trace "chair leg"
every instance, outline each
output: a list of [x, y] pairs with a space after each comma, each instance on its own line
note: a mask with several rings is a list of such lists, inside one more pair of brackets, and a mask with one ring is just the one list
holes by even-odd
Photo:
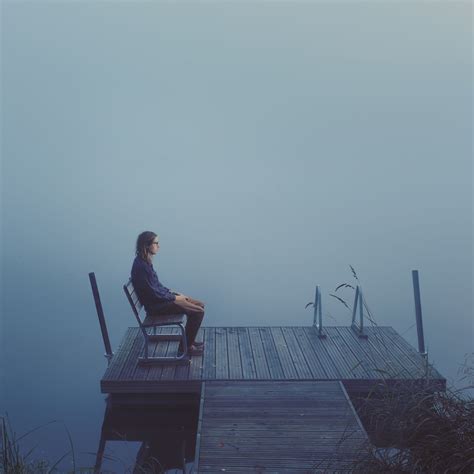
[[146, 359], [150, 358], [148, 356], [148, 337], [145, 337], [144, 342], [144, 358]]
[[187, 338], [186, 336], [185, 329], [182, 323], [179, 323], [179, 326], [181, 330], [181, 336], [183, 348], [183, 354], [187, 354], [188, 348]]
[[[144, 356], [138, 358], [139, 363], [144, 364], [175, 364], [190, 363], [190, 359], [187, 354], [188, 349], [188, 345], [185, 328], [182, 323], [174, 323], [173, 326], [179, 326], [181, 335], [176, 335], [170, 340], [179, 340], [182, 342], [183, 352], [181, 355], [177, 355], [173, 357], [165, 356], [150, 357], [148, 344], [152, 341], [162, 340], [161, 334], [149, 334], [147, 330], [143, 330], [144, 341], [145, 339]], [[153, 331], [154, 332], [156, 328], [154, 326]]]

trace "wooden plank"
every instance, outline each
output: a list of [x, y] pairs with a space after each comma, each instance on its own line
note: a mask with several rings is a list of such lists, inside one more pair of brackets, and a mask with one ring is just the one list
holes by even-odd
[[227, 332], [225, 328], [217, 327], [215, 336], [216, 340], [216, 379], [229, 379], [229, 368], [227, 348]]
[[117, 377], [118, 380], [126, 380], [131, 379], [133, 373], [135, 369], [138, 362], [138, 357], [143, 354], [144, 344], [144, 339], [141, 333], [134, 340], [131, 348], [125, 359], [123, 364], [120, 373]]
[[382, 353], [390, 352], [396, 354], [396, 358], [408, 373], [408, 378], [419, 378], [421, 375], [421, 371], [419, 365], [408, 357], [404, 350], [399, 347], [392, 339], [389, 332], [386, 327], [367, 327], [367, 333], [371, 339], [373, 345]]
[[363, 366], [362, 359], [358, 358], [354, 353], [351, 348], [341, 336], [335, 327], [326, 327], [326, 332], [328, 336], [327, 340], [331, 342], [335, 348], [342, 356], [342, 358], [347, 365], [349, 366], [351, 375], [356, 378], [369, 378], [369, 375]]
[[180, 364], [178, 364], [175, 369], [174, 376], [174, 381], [186, 381], [189, 379], [190, 367], [192, 365], [194, 357], [192, 357], [190, 363], [184, 364], [186, 363]]
[[205, 327], [205, 334], [206, 348], [204, 352], [203, 380], [211, 380], [216, 378], [216, 358], [215, 335], [215, 328], [211, 327]]
[[263, 327], [259, 329], [262, 342], [263, 348], [265, 352], [267, 362], [269, 369], [270, 375], [272, 379], [280, 379], [284, 378], [284, 376], [279, 357], [278, 356], [274, 340], [273, 339], [270, 328]]
[[[413, 363], [418, 369], [418, 373], [423, 375], [425, 372], [425, 363], [421, 354], [395, 331], [392, 327], [388, 327], [387, 332], [392, 341], [399, 347], [400, 347], [403, 352]], [[430, 367], [428, 372], [430, 377], [444, 379], [444, 378], [434, 367]]]
[[[175, 378], [179, 379], [182, 377], [176, 377], [176, 372], [179, 366], [175, 364], [164, 364], [160, 380], [164, 380], [165, 381], [170, 380], [174, 380]], [[166, 346], [166, 350], [165, 357], [176, 357], [179, 344], [179, 342], [173, 341], [167, 341]], [[182, 365], [181, 367], [186, 367], [187, 371], [190, 368]]]
[[142, 336], [138, 332], [138, 328], [131, 328], [130, 326], [127, 330], [118, 348], [111, 361], [110, 365], [107, 369], [104, 375], [102, 380], [115, 380], [119, 375], [122, 369], [123, 365], [130, 350], [137, 336]]
[[286, 341], [283, 335], [281, 327], [272, 327], [271, 330], [272, 334], [285, 378], [288, 379], [298, 379], [299, 377], [294, 364]]
[[[326, 428], [319, 424], [312, 424], [306, 423], [300, 424], [299, 431], [291, 431], [285, 426], [281, 426], [270, 433], [265, 427], [260, 427], [254, 423], [246, 423], [247, 428], [243, 428], [244, 423], [237, 426], [228, 427], [220, 426], [216, 423], [214, 423], [212, 435], [229, 437], [229, 439], [236, 438], [262, 437], [295, 439], [309, 439], [316, 438], [334, 442], [341, 434], [341, 426], [344, 427], [347, 420], [341, 418], [334, 425], [332, 424]], [[350, 435], [366, 438], [364, 434], [359, 433], [359, 425], [355, 422], [352, 424], [357, 428], [357, 432]]]
[[[204, 360], [204, 354], [203, 355], [199, 356], [195, 356], [192, 358], [189, 373], [189, 379], [197, 380], [201, 380], [202, 376]], [[205, 346], [204, 347], [204, 353], [209, 349], [208, 348], [208, 343], [205, 338], [205, 330], [201, 327], [198, 332], [196, 339], [197, 342], [204, 342]]]
[[255, 363], [253, 357], [251, 345], [249, 335], [247, 328], [242, 327], [238, 327], [237, 330], [241, 358], [243, 378], [246, 379], [256, 379], [256, 372]]
[[[382, 327], [375, 327], [368, 327], [366, 333], [369, 335], [368, 340], [372, 347], [376, 350], [386, 359], [393, 359], [398, 368], [397, 372], [404, 370], [408, 377], [410, 372], [406, 367], [407, 361], [403, 360], [404, 356], [402, 351], [395, 345], [393, 343], [387, 333], [386, 328]], [[395, 373], [394, 376], [398, 376]]]
[[[145, 365], [143, 364], [139, 364], [138, 361], [134, 364], [133, 372], [130, 374], [130, 378], [135, 381], [139, 381], [146, 380], [149, 372], [150, 366]], [[153, 356], [156, 350], [158, 344], [156, 342], [152, 342], [148, 344], [149, 350], [149, 356]]]
[[[281, 388], [285, 388], [285, 392], [294, 390], [293, 391], [300, 394], [311, 382], [303, 382], [299, 384], [295, 384], [294, 381], [270, 381], [262, 382], [258, 380], [253, 380], [239, 386], [239, 391], [246, 391], [251, 392], [255, 389], [265, 384], [267, 390], [271, 393], [278, 394]], [[235, 382], [225, 381], [215, 381], [211, 384], [214, 390], [219, 390], [219, 398], [224, 393], [231, 395], [235, 393], [234, 389], [235, 385]], [[337, 393], [341, 393], [338, 384], [334, 389], [335, 382], [329, 380], [318, 382], [318, 387], [322, 387], [324, 389], [324, 393], [332, 392]], [[261, 397], [260, 391], [255, 393], [255, 397]]]
[[242, 379], [243, 377], [241, 358], [240, 350], [239, 345], [239, 338], [238, 333], [236, 328], [231, 328], [227, 328], [227, 347], [228, 351], [229, 373], [229, 379]]
[[[338, 370], [341, 374], [344, 379], [361, 378], [358, 374], [357, 369], [357, 362], [346, 361], [343, 353], [339, 349], [338, 344], [340, 344], [340, 341], [334, 341], [332, 337], [328, 335], [328, 337], [324, 339], [320, 339], [321, 344], [327, 352], [330, 357], [334, 362], [337, 366]], [[326, 327], [324, 332], [328, 333], [329, 328]]]
[[[185, 320], [185, 314], [180, 314], [176, 315], [172, 313], [171, 315], [167, 315], [151, 316], [147, 315], [142, 324], [144, 326], [148, 327], [156, 325], [164, 325], [172, 323], [183, 323]], [[173, 326], [173, 329], [179, 329], [175, 326]]]
[[255, 327], [249, 327], [248, 330], [252, 351], [253, 357], [255, 364], [256, 374], [258, 379], [270, 379], [270, 374], [267, 363], [263, 346], [260, 335], [259, 329]]
[[[163, 363], [150, 366], [147, 378], [148, 381], [156, 381], [161, 380], [164, 367]], [[169, 341], [160, 341], [156, 346], [154, 351], [153, 356], [160, 357], [164, 357], [167, 353]]]
[[322, 363], [317, 356], [315, 352], [311, 346], [308, 339], [305, 334], [303, 328], [295, 327], [293, 331], [306, 361], [314, 379], [327, 379], [329, 378]]
[[302, 329], [306, 336], [311, 346], [319, 360], [323, 363], [324, 369], [330, 379], [342, 379], [342, 374], [336, 361], [332, 359], [330, 355], [324, 347], [324, 343], [325, 339], [319, 339], [317, 334], [317, 330], [313, 327], [306, 327]]
[[355, 358], [360, 361], [361, 367], [363, 367], [367, 376], [362, 378], [380, 378], [384, 373], [377, 370], [378, 366], [382, 365], [385, 367], [384, 361], [373, 351], [366, 351], [364, 347], [360, 344], [367, 343], [368, 338], [359, 338], [350, 327], [335, 327], [333, 328], [341, 339], [352, 352]]
[[[303, 442], [308, 439], [312, 444], [313, 440], [323, 443], [334, 443], [341, 439], [341, 433], [344, 433], [343, 428], [339, 428], [331, 425], [332, 431], [328, 429], [322, 429], [316, 430], [304, 429], [308, 425], [303, 425], [297, 432], [291, 431], [286, 427], [282, 427], [269, 433], [269, 430], [256, 428], [252, 429], [247, 429], [235, 428], [226, 430], [220, 428], [216, 425], [212, 430], [212, 435], [221, 439], [226, 439], [230, 441], [234, 439], [257, 439], [262, 437], [272, 439], [285, 439], [289, 443]], [[353, 433], [348, 431], [347, 434], [351, 439], [366, 439], [366, 436], [362, 435], [358, 431]], [[360, 427], [356, 424], [353, 424], [356, 429]]]
[[286, 462], [283, 466], [276, 461], [271, 461], [263, 463], [248, 463], [244, 464], [237, 461], [237, 464], [231, 464], [231, 462], [236, 462], [229, 459], [228, 463], [221, 462], [217, 465], [213, 463], [210, 465], [203, 464], [200, 468], [199, 473], [206, 473], [226, 472], [233, 473], [256, 473], [260, 474], [264, 472], [271, 472], [281, 474], [303, 473], [308, 474], [308, 473], [315, 474], [319, 473], [336, 472], [338, 473], [351, 471], [351, 463], [334, 462], [323, 464], [324, 456], [320, 464], [317, 460], [310, 464], [305, 464], [300, 461], [298, 466], [291, 465], [289, 468]]
[[302, 350], [301, 350], [299, 342], [296, 337], [294, 333], [292, 328], [288, 327], [281, 328], [283, 336], [288, 346], [290, 353], [292, 359], [296, 369], [299, 378], [306, 379], [313, 378], [311, 371], [307, 363]]
[[354, 462], [332, 461], [329, 463], [322, 457], [320, 463], [317, 458], [313, 463], [307, 464], [300, 462], [298, 466], [291, 465], [289, 468], [286, 463], [282, 466], [278, 461], [254, 462], [244, 462], [237, 461], [237, 464], [232, 464], [233, 460], [229, 459], [228, 462], [217, 461], [218, 464], [211, 463], [210, 465], [204, 464], [200, 465], [199, 473], [212, 473], [221, 472], [241, 474], [244, 473], [256, 473], [260, 474], [264, 472], [271, 472], [281, 474], [290, 474], [297, 473], [312, 474], [332, 472], [351, 472], [351, 466]]
[[350, 467], [355, 456], [367, 441], [367, 436], [358, 423], [355, 412], [349, 403], [339, 382], [307, 382], [303, 381], [287, 382], [269, 381], [253, 382], [216, 382], [206, 383], [206, 397], [204, 402], [198, 453], [199, 472], [218, 472], [235, 468], [235, 472], [259, 472], [263, 469], [275, 472], [297, 472], [301, 467], [312, 473], [312, 467], [324, 461], [326, 465]]
[[394, 378], [398, 379], [406, 377], [408, 373], [399, 362], [396, 356], [393, 352], [389, 354], [381, 352], [376, 342], [372, 337], [364, 338], [359, 338], [351, 328], [347, 327], [341, 327], [337, 329], [341, 334], [349, 340], [352, 340], [366, 355], [373, 378]]
[[[200, 453], [201, 439], [202, 425], [204, 410], [204, 404], [206, 388], [206, 382], [204, 381], [202, 385], [199, 410], [197, 431], [196, 432], [195, 457], [194, 462], [194, 472], [199, 473], [200, 468], [199, 463]], [[207, 337], [205, 333], [204, 338]]]

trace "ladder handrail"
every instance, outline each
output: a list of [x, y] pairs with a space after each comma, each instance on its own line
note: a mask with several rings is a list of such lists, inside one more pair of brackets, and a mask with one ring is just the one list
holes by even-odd
[[314, 311], [313, 322], [313, 326], [317, 328], [318, 332], [318, 337], [323, 338], [327, 336], [323, 333], [322, 314], [322, 302], [321, 293], [318, 285], [317, 284], [315, 291]]

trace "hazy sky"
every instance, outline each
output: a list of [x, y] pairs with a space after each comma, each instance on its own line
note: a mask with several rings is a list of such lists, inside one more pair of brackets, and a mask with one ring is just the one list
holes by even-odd
[[[419, 269], [426, 340], [430, 354], [440, 371], [453, 377], [466, 352], [473, 351], [472, 268], [472, 10], [471, 2], [176, 2], [2, 2], [2, 313], [6, 364], [12, 372], [11, 384], [24, 383], [25, 365], [52, 379], [59, 357], [67, 362], [80, 358], [101, 364], [102, 344], [86, 273], [96, 271], [114, 348], [133, 319], [120, 285], [128, 279], [137, 233], [150, 229], [160, 234], [161, 250], [155, 265], [163, 283], [207, 302], [206, 325], [303, 325], [312, 323], [312, 312], [303, 308], [313, 297], [315, 284], [322, 285], [325, 323], [346, 324], [350, 319], [344, 307], [329, 295], [340, 282], [351, 281], [349, 263], [358, 270], [368, 302], [378, 322], [404, 333], [415, 321], [410, 270]], [[414, 344], [417, 336], [413, 327], [403, 335]], [[28, 359], [28, 349], [35, 347], [35, 359]]]

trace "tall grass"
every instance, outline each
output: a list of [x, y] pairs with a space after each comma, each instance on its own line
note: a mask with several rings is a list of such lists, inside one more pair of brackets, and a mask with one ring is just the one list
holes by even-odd
[[[382, 377], [381, 381], [368, 395], [353, 397], [353, 403], [370, 436], [370, 442], [361, 449], [353, 464], [353, 472], [370, 473], [474, 473], [474, 399], [467, 391], [474, 387], [474, 354], [467, 355], [461, 371], [461, 381], [467, 382], [467, 386], [461, 389], [449, 388], [445, 391], [435, 391], [430, 383], [430, 365], [426, 357], [426, 372], [419, 375], [420, 379], [411, 381], [404, 380], [399, 383], [390, 383]], [[363, 303], [370, 325], [378, 326], [364, 299]], [[354, 290], [354, 286], [346, 283], [337, 286], [335, 293], [339, 290], [348, 288]], [[339, 295], [330, 294], [350, 309], [350, 305]], [[351, 265], [352, 274], [356, 281], [361, 284], [356, 272]], [[384, 345], [383, 337], [376, 343]], [[369, 362], [376, 367], [377, 359]]]
[[371, 435], [373, 445], [392, 449], [374, 449], [366, 451], [355, 463], [354, 470], [360, 472], [375, 472], [442, 473], [440, 472], [474, 473], [474, 400], [458, 391], [449, 389], [445, 392], [430, 393], [417, 386], [404, 385], [380, 387], [364, 399], [360, 399], [355, 403], [359, 415]]
[[20, 441], [31, 433], [41, 428], [42, 426], [36, 428], [17, 438], [10, 425], [8, 418], [1, 416], [1, 434], [0, 457], [0, 472], [8, 474], [31, 474], [36, 473], [40, 474], [52, 472], [52, 468], [47, 461], [37, 460], [32, 459], [32, 457], [35, 447], [23, 454], [20, 448]]
[[75, 456], [72, 439], [67, 427], [65, 427], [70, 447], [68, 451], [53, 463], [45, 460], [39, 460], [33, 457], [37, 446], [35, 446], [24, 453], [21, 446], [24, 442], [23, 440], [31, 434], [47, 426], [58, 422], [52, 421], [34, 428], [22, 435], [18, 437], [11, 427], [8, 417], [0, 417], [1, 438], [0, 436], [0, 473], [11, 474], [49, 474], [54, 472], [58, 472], [58, 467], [63, 460], [71, 455], [72, 463], [72, 469], [70, 472], [92, 473], [91, 468], [76, 469]]

